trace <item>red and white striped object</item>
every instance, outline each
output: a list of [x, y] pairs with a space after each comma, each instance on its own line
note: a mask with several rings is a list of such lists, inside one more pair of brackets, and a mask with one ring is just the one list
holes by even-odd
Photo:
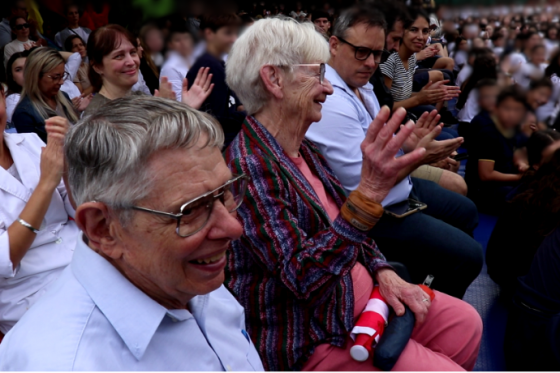
[[360, 316], [350, 335], [355, 342], [354, 346], [351, 348], [350, 353], [353, 359], [357, 361], [362, 362], [368, 359], [371, 353], [373, 345], [379, 342], [381, 336], [388, 321], [389, 313], [389, 308], [385, 300], [379, 290], [379, 286], [375, 286], [373, 291], [364, 310]]

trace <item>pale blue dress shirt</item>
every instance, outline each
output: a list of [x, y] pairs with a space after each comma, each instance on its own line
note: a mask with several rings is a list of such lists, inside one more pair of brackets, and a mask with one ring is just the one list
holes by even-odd
[[[360, 146], [364, 139], [370, 124], [380, 110], [380, 105], [374, 93], [372, 84], [370, 83], [358, 88], [363, 102], [357, 96], [354, 92], [331, 66], [327, 65], [325, 76], [330, 82], [334, 90], [333, 94], [328, 96], [322, 108], [322, 120], [312, 124], [306, 134], [306, 138], [316, 144], [343, 186], [349, 192], [355, 190], [360, 184], [362, 164], [362, 154]], [[407, 176], [392, 188], [387, 197], [383, 200], [382, 205], [386, 206], [404, 201], [408, 198], [412, 189], [411, 178]], [[403, 155], [404, 151], [400, 150], [398, 156]]]
[[230, 293], [223, 286], [207, 295], [194, 297], [189, 303], [190, 312], [186, 309], [167, 310], [131, 283], [111, 264], [79, 240], [72, 262], [44, 296], [35, 304], [6, 336], [0, 345], [0, 370], [56, 370], [61, 371], [86, 370], [139, 371], [143, 370], [178, 371], [264, 370], [257, 351], [245, 331], [244, 310]]

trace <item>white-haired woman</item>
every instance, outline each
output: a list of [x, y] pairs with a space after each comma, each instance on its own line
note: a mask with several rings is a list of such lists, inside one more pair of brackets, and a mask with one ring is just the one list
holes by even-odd
[[64, 166], [63, 144], [64, 136], [69, 126], [66, 119], [59, 117], [50, 118], [46, 120], [49, 142], [47, 146], [33, 133], [3, 133], [6, 126], [6, 109], [4, 92], [0, 89], [0, 295], [0, 340], [45, 292], [71, 260], [79, 231], [73, 220], [68, 218], [75, 215], [64, 184], [61, 180]]
[[15, 110], [12, 117], [12, 123], [19, 133], [36, 133], [43, 142], [47, 142], [47, 134], [45, 126], [45, 120], [51, 117], [58, 116], [65, 118], [72, 123], [78, 121], [78, 116], [67, 94], [60, 89], [67, 76], [65, 69], [65, 61], [59, 52], [50, 48], [38, 48], [29, 54], [24, 69], [24, 83], [20, 101]]
[[349, 334], [357, 317], [365, 307], [375, 283], [379, 284], [381, 292], [397, 314], [403, 315], [405, 303], [415, 313], [418, 325], [394, 369], [399, 370], [459, 370], [472, 368], [477, 356], [482, 327], [480, 319], [474, 308], [459, 300], [438, 292], [433, 301], [417, 286], [406, 283], [396, 275], [367, 233], [384, 214], [380, 203], [395, 184], [399, 171], [419, 159], [426, 149], [420, 149], [395, 159], [398, 150], [413, 130], [413, 123], [408, 123], [393, 137], [405, 115], [405, 110], [398, 110], [389, 122], [390, 110], [385, 106], [372, 123], [361, 146], [364, 158], [361, 183], [348, 197], [326, 162], [313, 144], [303, 138], [311, 123], [321, 120], [321, 104], [334, 90], [324, 76], [324, 65], [329, 59], [328, 45], [311, 24], [300, 24], [288, 19], [265, 19], [257, 22], [236, 41], [227, 61], [227, 83], [238, 94], [249, 114], [239, 134], [226, 151], [226, 160], [234, 173], [246, 173], [251, 179], [238, 215], [244, 227], [244, 235], [231, 243], [233, 250], [228, 255], [226, 284], [245, 308], [248, 331], [258, 348], [267, 370], [376, 370], [370, 360], [359, 364], [350, 357], [349, 350], [352, 345]]

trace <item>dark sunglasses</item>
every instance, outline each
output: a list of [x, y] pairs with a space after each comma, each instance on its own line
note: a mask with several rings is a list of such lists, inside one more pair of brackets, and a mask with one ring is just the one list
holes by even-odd
[[16, 25], [15, 28], [17, 30], [22, 30], [23, 28], [27, 28], [27, 29], [31, 26], [27, 23], [23, 23], [25, 24]]

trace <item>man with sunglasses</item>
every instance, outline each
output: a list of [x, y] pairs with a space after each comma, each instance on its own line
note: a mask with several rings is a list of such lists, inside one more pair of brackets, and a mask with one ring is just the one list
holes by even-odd
[[71, 263], [49, 289], [4, 338], [0, 347], [0, 370], [181, 371], [263, 371], [263, 366], [254, 345], [245, 329], [244, 309], [223, 285], [227, 251], [231, 241], [241, 237], [244, 228], [235, 216], [247, 189], [246, 175], [232, 175], [220, 151], [224, 138], [223, 133], [209, 116], [176, 101], [144, 95], [131, 95], [107, 103], [102, 110], [93, 114], [71, 128], [65, 139], [65, 157], [75, 209], [75, 221], [84, 234], [76, 246]]
[[21, 52], [27, 49], [29, 49], [37, 45], [33, 40], [29, 39], [30, 29], [30, 25], [25, 18], [18, 16], [10, 19], [10, 27], [13, 33], [16, 37], [13, 41], [7, 44], [4, 49], [4, 67], [6, 67], [8, 61], [13, 54], [17, 52]]
[[[479, 273], [482, 265], [482, 248], [471, 236], [478, 222], [476, 206], [467, 198], [443, 188], [433, 182], [410, 177], [410, 173], [423, 164], [431, 164], [447, 158], [460, 144], [460, 140], [432, 141], [440, 133], [439, 116], [435, 111], [424, 115], [418, 120], [412, 141], [405, 143], [400, 151], [401, 155], [423, 146], [426, 150], [424, 158], [418, 163], [402, 171], [397, 182], [383, 202], [383, 207], [405, 202], [411, 197], [427, 204], [429, 209], [400, 219], [384, 216], [370, 233], [387, 259], [401, 262], [407, 266], [414, 281], [419, 283], [430, 273], [440, 280], [433, 285], [441, 291], [461, 299], [469, 285]], [[343, 12], [336, 22], [329, 42], [331, 55], [325, 77], [332, 84], [334, 92], [323, 104], [321, 121], [312, 124], [306, 134], [306, 138], [316, 143], [337, 177], [348, 192], [355, 190], [360, 183], [363, 158], [360, 146], [372, 121], [380, 110], [379, 102], [369, 81], [380, 63], [385, 42], [385, 21], [381, 13], [369, 7], [358, 6]]]

